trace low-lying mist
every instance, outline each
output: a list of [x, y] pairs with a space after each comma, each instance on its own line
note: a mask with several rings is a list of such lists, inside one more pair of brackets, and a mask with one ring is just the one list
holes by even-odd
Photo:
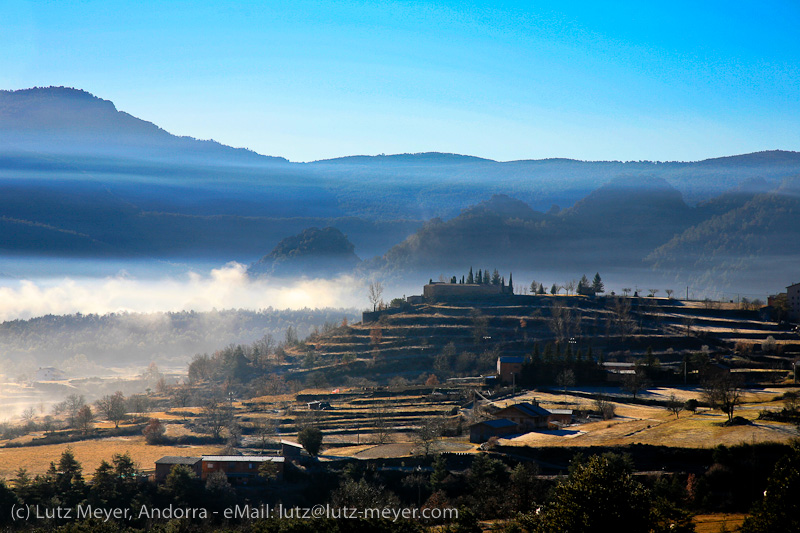
[[261, 309], [270, 307], [278, 309], [295, 309], [328, 307], [347, 308], [361, 308], [367, 304], [365, 283], [350, 276], [342, 276], [335, 279], [253, 280], [246, 275], [246, 265], [232, 262], [205, 275], [190, 271], [183, 275], [143, 280], [122, 273], [112, 277], [99, 278], [22, 279], [9, 282], [0, 288], [0, 321], [15, 320], [47, 315], [82, 314], [103, 314], [115, 312], [157, 312], [191, 310], [200, 312], [218, 309]]

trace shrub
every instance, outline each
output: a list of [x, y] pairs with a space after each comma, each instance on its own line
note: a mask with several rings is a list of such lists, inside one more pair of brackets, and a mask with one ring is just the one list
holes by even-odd
[[158, 418], [152, 418], [142, 432], [147, 443], [153, 445], [163, 442], [166, 431], [166, 429]]

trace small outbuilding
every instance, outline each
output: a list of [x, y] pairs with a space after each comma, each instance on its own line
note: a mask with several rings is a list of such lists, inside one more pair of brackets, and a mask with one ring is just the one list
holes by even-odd
[[199, 479], [202, 473], [201, 466], [202, 458], [200, 457], [172, 456], [165, 456], [155, 461], [155, 480], [158, 482], [163, 482], [169, 474], [174, 466], [179, 465], [188, 466]]
[[496, 419], [492, 420], [486, 420], [470, 425], [470, 443], [482, 443], [487, 441], [493, 437], [503, 437], [515, 433], [517, 429], [517, 424], [507, 419]]
[[516, 379], [512, 376], [518, 376], [521, 374], [525, 358], [520, 356], [500, 356], [497, 361], [497, 374], [501, 382], [506, 383], [512, 383]]
[[532, 431], [536, 429], [545, 429], [549, 427], [550, 412], [535, 403], [524, 402], [512, 405], [499, 410], [493, 414], [497, 419], [504, 418], [516, 423], [518, 433], [524, 433]]
[[289, 460], [299, 459], [302, 455], [303, 449], [304, 449], [302, 445], [298, 443], [282, 439], [280, 442], [281, 448], [281, 456]]

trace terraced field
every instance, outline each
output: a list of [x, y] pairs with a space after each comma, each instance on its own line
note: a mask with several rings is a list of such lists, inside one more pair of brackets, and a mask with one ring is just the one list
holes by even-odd
[[[435, 357], [448, 347], [457, 354], [474, 353], [480, 363], [471, 367], [451, 369], [450, 375], [473, 375], [490, 372], [498, 355], [529, 355], [537, 342], [542, 349], [545, 344], [567, 336], [574, 339], [576, 346], [603, 353], [607, 360], [624, 360], [652, 348], [662, 362], [681, 362], [684, 353], [704, 350], [730, 353], [737, 344], [750, 346], [748, 368], [789, 369], [792, 354], [800, 355], [800, 337], [797, 333], [778, 329], [773, 323], [762, 320], [757, 312], [738, 309], [734, 304], [719, 304], [709, 309], [699, 303], [660, 298], [629, 298], [623, 311], [619, 311], [617, 300], [610, 298], [591, 299], [578, 296], [520, 296], [520, 305], [510, 305], [509, 299], [493, 302], [428, 303], [410, 306], [403, 310], [389, 309], [372, 321], [354, 324], [308, 343], [310, 350], [322, 361], [328, 361], [325, 372], [334, 377], [361, 375], [375, 381], [386, 381], [395, 376], [413, 378], [434, 370]], [[761, 351], [761, 344], [770, 336], [783, 352], [783, 357], [775, 358]], [[562, 327], [555, 324], [554, 315], [562, 316]], [[628, 331], [622, 331], [619, 324], [625, 320]], [[313, 371], [297, 369], [299, 376]]]

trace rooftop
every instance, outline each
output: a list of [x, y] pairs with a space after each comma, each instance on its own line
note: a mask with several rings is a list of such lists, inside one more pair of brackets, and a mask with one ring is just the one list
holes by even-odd
[[203, 456], [202, 460], [209, 462], [211, 461], [220, 462], [284, 462], [284, 458], [276, 456]]
[[165, 456], [155, 461], [155, 464], [182, 465], [195, 465], [203, 459], [199, 457], [171, 456]]
[[479, 422], [474, 425], [482, 424], [493, 428], [498, 429], [509, 427], [516, 427], [515, 423], [507, 419], [496, 419], [492, 420], [487, 420]]
[[547, 417], [550, 413], [549, 411], [539, 406], [530, 403], [524, 402], [505, 407], [498, 412], [500, 412], [511, 409], [515, 408], [520, 411], [532, 417]]

